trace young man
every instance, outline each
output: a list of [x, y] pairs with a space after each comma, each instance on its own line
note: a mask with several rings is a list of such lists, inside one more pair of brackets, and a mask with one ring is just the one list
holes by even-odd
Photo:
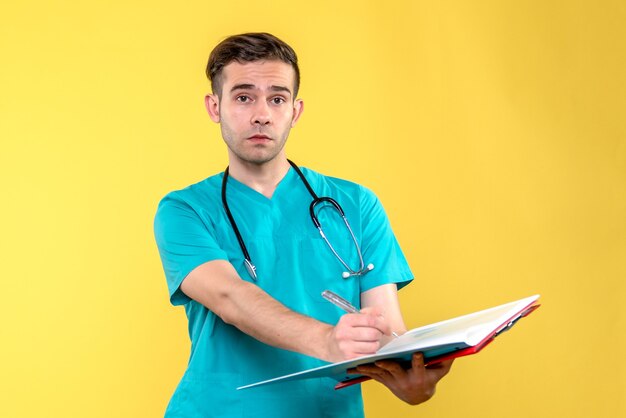
[[[214, 91], [204, 100], [211, 120], [219, 124], [228, 150], [228, 170], [167, 196], [160, 202], [155, 221], [155, 234], [168, 283], [171, 303], [185, 306], [192, 345], [188, 368], [171, 400], [165, 416], [172, 417], [246, 416], [263, 417], [363, 417], [363, 407], [359, 385], [336, 391], [332, 379], [312, 379], [236, 391], [239, 386], [333, 362], [374, 353], [396, 333], [405, 332], [396, 290], [410, 282], [412, 275], [378, 200], [370, 191], [353, 183], [324, 176], [306, 168], [299, 169], [286, 158], [284, 147], [290, 131], [303, 113], [303, 103], [297, 96], [300, 78], [296, 55], [288, 45], [268, 33], [252, 33], [228, 37], [212, 51], [206, 70]], [[449, 371], [450, 363], [425, 369], [421, 355], [415, 355], [411, 369], [406, 370], [391, 361], [360, 367], [358, 371], [386, 385], [399, 398], [413, 405], [432, 397], [437, 382]], [[329, 289], [349, 300], [360, 312], [347, 314], [321, 298], [322, 291]], [[320, 223], [328, 242], [321, 237], [311, 218]], [[340, 209], [345, 213], [349, 226], [341, 219]]]

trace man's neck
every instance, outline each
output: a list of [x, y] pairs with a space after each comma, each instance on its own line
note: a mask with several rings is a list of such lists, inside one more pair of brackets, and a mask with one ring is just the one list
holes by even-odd
[[256, 164], [244, 162], [236, 159], [230, 159], [229, 170], [229, 175], [245, 185], [269, 198], [271, 198], [277, 186], [287, 173], [289, 171], [290, 165], [285, 157], [278, 157], [264, 164]]

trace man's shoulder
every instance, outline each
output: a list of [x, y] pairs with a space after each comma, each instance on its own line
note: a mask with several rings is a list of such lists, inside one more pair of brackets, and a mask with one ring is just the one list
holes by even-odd
[[375, 198], [375, 194], [367, 187], [363, 185], [353, 181], [320, 173], [314, 170], [307, 168], [303, 168], [303, 172], [307, 178], [315, 182], [317, 186], [323, 188], [327, 187], [331, 190], [342, 194], [346, 194], [354, 196], [357, 195], [369, 198]]
[[180, 189], [171, 191], [168, 193], [161, 199], [160, 204], [161, 205], [167, 202], [183, 202], [191, 206], [201, 202], [206, 205], [207, 200], [214, 200], [214, 196], [219, 196], [219, 191], [221, 184], [223, 173], [219, 173], [209, 177]]

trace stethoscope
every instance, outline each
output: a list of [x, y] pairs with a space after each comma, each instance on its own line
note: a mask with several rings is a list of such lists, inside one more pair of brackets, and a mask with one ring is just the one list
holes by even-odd
[[[341, 273], [344, 279], [354, 276], [363, 276], [375, 268], [371, 263], [365, 266], [361, 250], [359, 245], [342, 208], [335, 200], [329, 197], [318, 197], [315, 193], [299, 168], [293, 161], [287, 160], [294, 169], [311, 195], [313, 199], [309, 207], [310, 217], [321, 236], [328, 246], [334, 255], [341, 263], [347, 271]], [[328, 203], [337, 210], [344, 222], [350, 234], [357, 251], [360, 262], [359, 270], [353, 270], [336, 251], [327, 238], [315, 213], [316, 206], [323, 203]], [[256, 267], [252, 262], [249, 253], [229, 208], [226, 197], [226, 189], [229, 170], [227, 166], [224, 172], [221, 191], [222, 203], [233, 230], [241, 248], [244, 258], [244, 264], [246, 269], [255, 282], [257, 279]]]

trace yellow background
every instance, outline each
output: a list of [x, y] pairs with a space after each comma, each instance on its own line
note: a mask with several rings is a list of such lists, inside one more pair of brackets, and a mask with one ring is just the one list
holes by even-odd
[[290, 42], [300, 55], [306, 110], [287, 147], [291, 159], [328, 174], [352, 179], [373, 189], [383, 202], [417, 279], [400, 295], [408, 325], [413, 327], [541, 292], [543, 307], [479, 355], [459, 360], [430, 403], [408, 408], [372, 382], [364, 385], [367, 417], [609, 417], [626, 416], [626, 314], [626, 7], [623, 1], [317, 1], [313, 2], [103, 1], [23, 1], [0, 5], [0, 184], [1, 323], [0, 332], [0, 417], [160, 417], [186, 365], [189, 347], [183, 310], [169, 306], [165, 282], [151, 232], [157, 202], [166, 193], [224, 169], [227, 157], [217, 129], [203, 112], [203, 96], [208, 90], [203, 68], [210, 49], [226, 35], [246, 31], [270, 31]]

